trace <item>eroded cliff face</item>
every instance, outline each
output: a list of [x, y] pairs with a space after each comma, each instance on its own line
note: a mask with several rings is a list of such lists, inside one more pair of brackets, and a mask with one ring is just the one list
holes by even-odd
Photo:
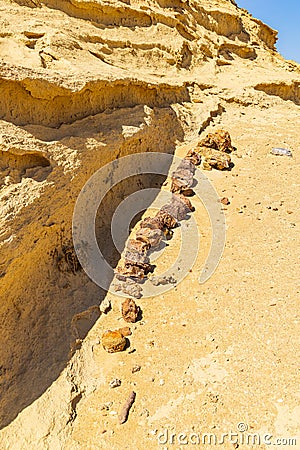
[[[80, 191], [91, 175], [108, 162], [128, 154], [151, 151], [182, 154], [180, 149], [193, 143], [199, 134], [220, 125], [228, 129], [239, 152], [234, 162], [241, 175], [238, 180], [228, 175], [210, 175], [219, 192], [235, 187], [237, 199], [251, 198], [252, 205], [270, 201], [276, 188], [286, 203], [296, 198], [296, 169], [291, 160], [285, 163], [264, 159], [269, 145], [281, 143], [296, 149], [300, 144], [298, 134], [300, 74], [298, 64], [284, 60], [275, 50], [277, 33], [229, 0], [125, 1], [45, 0], [0, 0], [0, 296], [1, 300], [0, 401], [1, 448], [9, 449], [156, 448], [157, 442], [149, 430], [159, 428], [156, 421], [174, 426], [173, 415], [186, 398], [190, 403], [184, 412], [181, 427], [192, 420], [193, 402], [203, 394], [203, 413], [209, 428], [213, 423], [214, 401], [204, 396], [211, 394], [209, 383], [222, 383], [229, 372], [218, 359], [213, 340], [208, 339], [202, 349], [193, 348], [193, 334], [200, 334], [199, 342], [217, 329], [222, 355], [239, 355], [230, 337], [236, 330], [220, 332], [226, 322], [224, 305], [215, 305], [218, 323], [209, 304], [198, 306], [194, 294], [200, 295], [196, 275], [164, 299], [165, 307], [158, 298], [147, 304], [148, 314], [144, 331], [137, 325], [137, 355], [106, 355], [98, 344], [101, 330], [113, 325], [115, 318], [102, 317], [97, 307], [107, 294], [90, 281], [78, 264], [73, 248], [71, 230], [74, 205]], [[126, 433], [114, 423], [114, 414], [99, 414], [101, 402], [122, 403], [122, 391], [108, 393], [107, 384], [111, 375], [121, 375], [134, 385], [142, 401], [136, 407], [133, 423], [126, 424]], [[111, 216], [121, 200], [136, 189], [149, 186], [146, 178], [123, 184], [104, 204], [99, 222], [99, 240], [114, 265], [119, 259], [104, 231], [109, 231]], [[211, 302], [214, 296], [225, 295], [226, 276], [239, 293], [241, 280], [231, 273], [232, 260], [241, 252], [237, 248], [223, 258], [227, 263], [203, 292]], [[171, 320], [185, 295], [191, 301], [179, 310], [187, 331], [186, 342], [182, 341], [181, 330], [163, 330], [162, 319]], [[165, 360], [173, 374], [167, 386], [153, 387], [149, 364], [160, 372], [159, 360]], [[280, 265], [274, 267], [274, 279], [281, 279], [280, 271], [286, 271], [287, 285], [279, 286], [278, 291], [294, 293], [295, 287], [282, 260]], [[192, 360], [197, 353], [200, 360], [191, 362], [184, 375], [178, 369], [188, 362], [177, 362], [185, 356], [177, 348], [188, 345]], [[230, 408], [229, 387], [224, 387], [223, 398], [218, 410], [220, 424]], [[134, 357], [144, 362], [145, 374], [140, 383], [130, 372]], [[151, 336], [164, 341], [153, 363], [146, 342]], [[236, 419], [254, 420], [249, 411], [245, 413], [241, 396]], [[276, 419], [262, 423], [260, 427], [272, 426], [280, 430], [281, 409]], [[259, 242], [264, 242], [263, 231], [255, 221], [252, 226]], [[239, 243], [245, 253], [254, 235], [247, 235]], [[245, 228], [235, 216], [229, 216], [229, 227]], [[268, 248], [258, 247], [250, 265], [264, 255]], [[276, 345], [283, 345], [289, 331], [284, 328], [278, 336]], [[293, 249], [295, 236], [287, 234], [284, 248]], [[212, 330], [208, 323], [199, 325], [202, 313], [215, 322]], [[252, 306], [251, 292], [259, 292], [259, 283], [249, 288], [248, 310]], [[231, 376], [239, 385], [240, 373], [234, 362]], [[286, 309], [285, 324], [294, 316], [291, 303]], [[185, 316], [184, 309], [198, 310], [199, 318]], [[274, 222], [266, 222], [270, 233], [277, 233]], [[84, 340], [81, 349], [74, 350], [75, 339]], [[287, 410], [298, 424], [292, 405], [286, 405]], [[253, 268], [261, 284], [266, 275]], [[247, 323], [250, 330], [254, 312], [249, 310]], [[205, 240], [199, 266], [209, 245]], [[271, 361], [263, 379], [272, 375]], [[292, 392], [294, 373], [287, 375]], [[232, 247], [240, 239], [229, 234]], [[205, 215], [198, 216], [205, 230]], [[258, 341], [254, 339], [251, 348], [255, 352]], [[161, 395], [166, 409], [158, 406]], [[131, 437], [138, 426], [140, 436]], [[208, 392], [202, 390], [202, 383], [209, 386]], [[120, 306], [115, 298], [115, 313]], [[281, 371], [275, 381], [283, 380]], [[270, 416], [276, 416], [272, 404]]]

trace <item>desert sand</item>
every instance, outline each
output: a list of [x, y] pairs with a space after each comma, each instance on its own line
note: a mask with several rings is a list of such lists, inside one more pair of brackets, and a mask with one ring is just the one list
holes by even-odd
[[[0, 0], [0, 340], [0, 447], [4, 450], [80, 450], [105, 449], [210, 448], [215, 444], [223, 448], [300, 448], [299, 331], [299, 168], [300, 65], [284, 59], [276, 50], [276, 32], [229, 0], [152, 0]], [[123, 298], [98, 287], [78, 264], [72, 240], [72, 220], [75, 203], [83, 186], [100, 167], [124, 156], [146, 152], [167, 153], [181, 158], [207, 134], [221, 128], [229, 131], [234, 147], [231, 170], [202, 171], [221, 198], [226, 196], [230, 204], [222, 206], [226, 222], [226, 240], [223, 254], [213, 275], [202, 285], [198, 281], [210, 248], [212, 235], [210, 218], [200, 198], [191, 196], [200, 242], [196, 260], [182, 281], [164, 294], [135, 300], [142, 310], [142, 319], [129, 325], [122, 318], [120, 309]], [[152, 184], [148, 176], [126, 180], [108, 193], [99, 210], [96, 223], [99, 246], [113, 267], [121, 259], [110, 238], [111, 216], [125, 197]], [[107, 353], [100, 340], [104, 330], [131, 327], [130, 344], [123, 352]], [[181, 245], [178, 228], [157, 263], [156, 275], [172, 265]], [[126, 422], [120, 425], [118, 416], [131, 391], [137, 393]], [[293, 157], [271, 155], [273, 146], [291, 150]], [[170, 179], [156, 181], [159, 189], [169, 189]], [[112, 303], [110, 312], [99, 311], [104, 301]], [[109, 387], [114, 378], [122, 381], [119, 386]], [[149, 203], [143, 217], [153, 212]]]

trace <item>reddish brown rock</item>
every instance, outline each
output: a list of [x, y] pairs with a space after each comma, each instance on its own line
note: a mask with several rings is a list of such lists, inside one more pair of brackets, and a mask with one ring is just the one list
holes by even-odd
[[201, 156], [193, 149], [191, 149], [187, 154], [184, 159], [188, 160], [195, 165], [200, 165], [201, 161]]
[[131, 329], [128, 327], [124, 327], [117, 330], [118, 331], [124, 336], [122, 337], [124, 337], [128, 336], [132, 334]]
[[121, 310], [123, 319], [127, 322], [133, 323], [136, 322], [140, 312], [140, 309], [136, 304], [133, 299], [132, 299], [127, 298], [122, 304]]
[[193, 175], [194, 174], [196, 169], [194, 164], [191, 160], [187, 159], [182, 159], [179, 165], [178, 166], [177, 170], [186, 170]]
[[183, 220], [186, 216], [189, 211], [190, 213], [190, 209], [182, 200], [181, 202], [180, 198], [174, 195], [172, 199], [165, 205], [161, 208], [161, 211], [166, 212], [171, 215], [178, 221], [179, 221]]
[[177, 197], [188, 207], [191, 212], [195, 211], [195, 209], [192, 204], [191, 202], [187, 197], [182, 194], [177, 195], [176, 193], [176, 197]]
[[150, 250], [150, 243], [147, 243], [140, 240], [134, 239], [129, 239], [126, 245], [126, 249], [129, 251], [135, 251], [142, 252], [146, 253], [149, 248]]
[[136, 265], [132, 264], [128, 264], [124, 266], [126, 267], [117, 267], [117, 269], [115, 269], [116, 278], [119, 280], [124, 281], [128, 278], [133, 277], [133, 278], [142, 279], [144, 278], [145, 274], [144, 270], [140, 267]]
[[220, 199], [220, 202], [224, 205], [229, 205], [230, 203], [229, 199], [226, 197], [224, 197]]
[[108, 330], [103, 333], [102, 338], [102, 345], [105, 350], [110, 353], [113, 353], [123, 351], [126, 345], [126, 340], [122, 333], [118, 330], [113, 331], [109, 330]]
[[128, 251], [126, 248], [125, 256], [125, 260], [133, 264], [137, 263], [140, 264], [149, 264], [150, 261], [148, 256], [144, 252], [132, 251]]
[[179, 167], [176, 171], [172, 173], [172, 175], [171, 192], [176, 193], [180, 193], [190, 189], [193, 183], [193, 171], [192, 171], [188, 168], [183, 167]]
[[136, 234], [136, 239], [147, 243], [148, 242], [150, 243], [151, 247], [157, 247], [160, 243], [163, 237], [163, 232], [159, 229], [141, 228]]
[[204, 139], [200, 140], [198, 145], [201, 146], [207, 147], [218, 150], [224, 152], [231, 152], [233, 148], [232, 147], [230, 134], [226, 131], [222, 129], [218, 130], [214, 133], [209, 133]]
[[140, 228], [160, 229], [164, 228], [163, 227], [161, 223], [157, 217], [152, 218], [150, 217], [146, 217], [140, 224]]
[[141, 298], [142, 296], [142, 287], [135, 281], [129, 278], [128, 277], [125, 281], [121, 281], [118, 283], [114, 283], [114, 287], [117, 292], [120, 291], [127, 295], [129, 295], [132, 297], [137, 298]]
[[170, 214], [168, 212], [160, 210], [156, 215], [156, 216], [159, 220], [163, 226], [169, 229], [175, 228], [178, 224], [177, 220]]

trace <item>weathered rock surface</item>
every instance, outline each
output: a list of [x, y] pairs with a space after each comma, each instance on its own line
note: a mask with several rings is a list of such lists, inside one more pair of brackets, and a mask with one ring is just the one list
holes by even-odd
[[[152, 0], [44, 0], [0, 0], [0, 343], [0, 443], [4, 450], [124, 448], [157, 448], [157, 437], [149, 431], [176, 428], [176, 434], [196, 426], [207, 433], [215, 425], [224, 434], [245, 419], [252, 430], [266, 430], [275, 436], [294, 436], [299, 428], [299, 409], [296, 396], [299, 346], [297, 288], [293, 271], [298, 261], [298, 213], [300, 72], [297, 63], [286, 61], [275, 51], [276, 32], [228, 0]], [[209, 247], [209, 223], [199, 201], [195, 200], [197, 221], [204, 239], [194, 271], [171, 292], [145, 302], [146, 322], [135, 330], [132, 337], [137, 352], [108, 354], [99, 343], [103, 329], [118, 328], [109, 315], [100, 314], [97, 304], [106, 297], [104, 292], [89, 280], [79, 265], [72, 244], [72, 214], [78, 194], [91, 175], [108, 162], [133, 153], [149, 151], [175, 153], [183, 158], [189, 149], [192, 163], [199, 163], [192, 150], [201, 133], [214, 131], [215, 126], [229, 131], [238, 152], [231, 154], [235, 170], [219, 173], [213, 170], [207, 174], [221, 196], [229, 196], [226, 249], [215, 275], [203, 286], [198, 284], [199, 272]], [[109, 234], [111, 218], [120, 201], [135, 190], [150, 186], [149, 179], [134, 179], [117, 187], [104, 200], [97, 222], [99, 247], [113, 266], [120, 260]], [[113, 400], [115, 411], [120, 411], [133, 381], [136, 398], [125, 426], [118, 428], [113, 415], [99, 417], [99, 405]], [[278, 158], [269, 154], [273, 147], [290, 148], [294, 158]], [[108, 393], [107, 381], [118, 376], [123, 385]], [[135, 285], [127, 285], [128, 295], [140, 296]], [[139, 362], [144, 369], [132, 376], [131, 367]], [[168, 256], [170, 264], [176, 256], [176, 250]], [[158, 381], [165, 378], [164, 391]]]
[[126, 340], [123, 333], [119, 330], [113, 330], [115, 331], [108, 330], [103, 333], [102, 338], [102, 345], [105, 350], [109, 353], [113, 353], [123, 351], [126, 345]]
[[139, 308], [136, 304], [133, 299], [128, 298], [122, 303], [122, 307], [121, 310], [123, 319], [127, 322], [129, 322], [133, 323], [137, 321], [139, 313]]

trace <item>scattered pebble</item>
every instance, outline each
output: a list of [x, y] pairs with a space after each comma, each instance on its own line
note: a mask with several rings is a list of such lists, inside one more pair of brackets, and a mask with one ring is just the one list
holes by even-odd
[[131, 354], [135, 352], [137, 350], [135, 348], [131, 348], [130, 350], [129, 348], [128, 354]]
[[104, 411], [108, 411], [109, 410], [113, 403], [112, 402], [108, 402], [106, 403], [105, 403], [100, 406], [100, 410]]
[[139, 365], [134, 365], [132, 368], [132, 373], [135, 373], [141, 370], [141, 366]]
[[122, 307], [121, 310], [123, 319], [127, 322], [129, 322], [133, 323], [137, 321], [140, 311], [140, 308], [138, 307], [133, 299], [128, 298], [122, 303]]
[[114, 331], [108, 330], [103, 333], [102, 338], [102, 343], [103, 347], [107, 352], [112, 353], [116, 352], [123, 351], [126, 345], [126, 338], [119, 332], [121, 331]]
[[159, 381], [159, 385], [161, 385], [161, 386], [165, 384], [165, 383], [164, 379], [160, 379]]
[[144, 408], [140, 414], [140, 416], [144, 416], [149, 417], [150, 414], [148, 409]]
[[177, 282], [177, 281], [171, 274], [170, 276], [166, 276], [154, 277], [151, 278], [150, 281], [154, 286], [170, 284], [176, 284]]
[[136, 393], [133, 391], [132, 391], [129, 396], [123, 407], [120, 412], [119, 417], [119, 423], [122, 424], [126, 422], [128, 418], [128, 416], [130, 409], [134, 402], [136, 397]]
[[101, 313], [107, 314], [111, 309], [111, 302], [107, 296], [100, 304], [100, 306], [99, 308]]
[[116, 378], [112, 380], [111, 380], [109, 384], [110, 388], [112, 388], [119, 387], [121, 384], [121, 380]]
[[224, 197], [220, 199], [220, 202], [224, 205], [229, 205], [230, 203], [229, 199], [226, 197]]

